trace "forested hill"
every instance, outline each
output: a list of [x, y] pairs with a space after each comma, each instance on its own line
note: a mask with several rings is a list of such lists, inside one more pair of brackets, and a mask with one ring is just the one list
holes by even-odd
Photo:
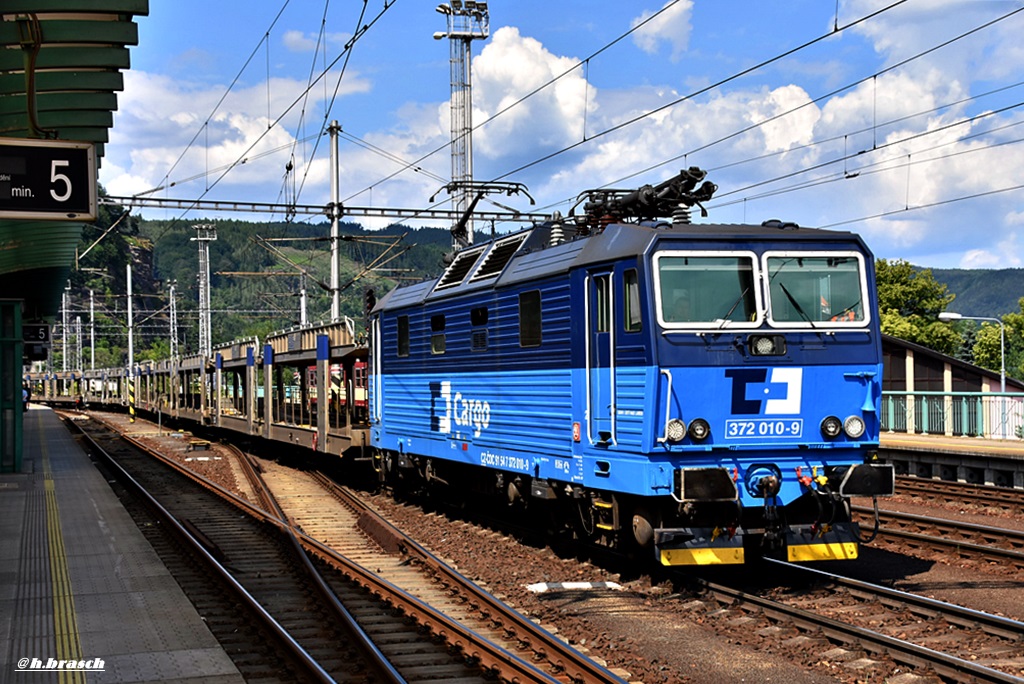
[[946, 285], [948, 292], [956, 294], [956, 299], [948, 308], [953, 311], [967, 315], [999, 318], [1006, 314], [1022, 312], [1019, 301], [1024, 295], [1024, 269], [1003, 269], [999, 270], [977, 269], [931, 269], [936, 282]]

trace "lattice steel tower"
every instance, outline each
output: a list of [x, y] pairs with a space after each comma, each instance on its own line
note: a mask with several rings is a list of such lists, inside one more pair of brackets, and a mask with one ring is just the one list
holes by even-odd
[[206, 357], [210, 356], [212, 352], [210, 289], [209, 243], [217, 239], [215, 225], [200, 224], [192, 227], [198, 233], [192, 240], [198, 242], [199, 254], [199, 352]]
[[[437, 6], [436, 11], [446, 16], [448, 28], [446, 33], [434, 33], [434, 39], [450, 38], [451, 100], [450, 106], [452, 147], [451, 152], [451, 172], [453, 209], [461, 214], [468, 208], [472, 200], [472, 110], [470, 53], [472, 39], [486, 39], [489, 35], [489, 18], [487, 2], [475, 2], [471, 0], [452, 0]], [[466, 226], [468, 243], [473, 242], [473, 225], [471, 219]]]

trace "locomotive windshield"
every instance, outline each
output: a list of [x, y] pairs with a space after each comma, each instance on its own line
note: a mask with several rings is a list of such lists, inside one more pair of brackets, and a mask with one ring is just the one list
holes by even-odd
[[767, 317], [769, 324], [778, 327], [862, 327], [866, 322], [867, 281], [863, 256], [856, 252], [767, 252], [760, 257], [750, 252], [713, 252], [663, 251], [655, 254], [656, 292], [659, 321], [665, 328], [690, 329], [755, 328]]
[[821, 323], [859, 325], [865, 322], [866, 283], [863, 260], [858, 253], [771, 253], [765, 255], [764, 262], [768, 278], [769, 320], [773, 325], [792, 324], [814, 327]]
[[748, 253], [708, 253], [664, 252], [655, 255], [659, 308], [661, 323], [669, 327], [707, 326], [711, 323], [717, 327], [758, 325], [758, 292], [755, 276], [755, 255]]

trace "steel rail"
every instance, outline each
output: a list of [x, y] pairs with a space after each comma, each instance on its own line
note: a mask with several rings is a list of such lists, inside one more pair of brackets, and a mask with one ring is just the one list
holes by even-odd
[[965, 682], [987, 682], [1005, 684], [1020, 684], [1021, 678], [944, 653], [874, 631], [845, 623], [798, 608], [750, 594], [741, 590], [716, 584], [697, 578], [697, 582], [710, 594], [723, 601], [740, 605], [747, 604], [775, 618], [788, 620], [808, 628], [818, 630], [826, 637], [848, 644], [857, 644], [870, 651], [881, 653], [900, 663], [916, 667], [929, 668], [939, 676], [950, 681]]
[[1024, 639], [1024, 623], [1008, 618], [923, 596], [843, 576], [777, 559], [765, 558], [765, 561], [783, 568], [790, 572], [806, 574], [843, 588], [854, 594], [879, 600], [886, 605], [909, 608], [912, 612], [929, 617], [940, 616], [949, 622], [964, 627], [979, 627], [990, 634], [1011, 639]]
[[[300, 666], [304, 668], [310, 681], [333, 684], [334, 680], [322, 667], [266, 610], [234, 577], [210, 552], [202, 542], [194, 537], [188, 530], [133, 477], [90, 435], [74, 421], [65, 421], [73, 426], [89, 443], [94, 451], [114, 470], [119, 481], [136, 493], [177, 538], [204, 561], [207, 565], [228, 587], [243, 604], [260, 618], [264, 628], [284, 647]], [[130, 440], [134, 446], [140, 446], [136, 441]]]
[[[296, 555], [301, 561], [307, 575], [317, 588], [320, 596], [349, 631], [356, 641], [367, 660], [373, 664], [380, 681], [389, 682], [393, 684], [406, 684], [407, 680], [400, 674], [398, 670], [361, 626], [348, 609], [344, 606], [313, 564], [292, 522], [278, 525], [279, 532], [286, 536]], [[269, 512], [280, 521], [287, 521], [287, 516], [274, 495], [245, 453], [233, 445], [228, 445], [229, 449], [236, 457], [247, 479], [262, 502], [269, 506]]]
[[466, 578], [386, 520], [347, 489], [338, 485], [321, 473], [310, 474], [345, 505], [360, 513], [359, 526], [385, 547], [402, 550], [405, 554], [418, 560], [448, 584], [470, 594], [477, 607], [489, 613], [514, 639], [540, 655], [569, 676], [575, 683], [608, 683], [625, 684], [621, 678], [574, 649], [569, 648], [561, 641]]
[[[460, 650], [480, 662], [482, 668], [504, 675], [503, 681], [516, 682], [540, 682], [555, 684], [559, 681], [498, 645], [475, 633], [398, 587], [379, 577], [373, 572], [343, 556], [297, 529], [278, 506], [276, 511], [265, 511], [213, 483], [200, 478], [207, 487], [217, 490], [248, 512], [281, 528], [291, 530], [297, 541], [306, 551], [317, 554], [322, 559], [340, 569], [353, 580], [360, 584]], [[622, 680], [609, 673], [610, 679], [578, 679], [573, 681], [597, 684], [622, 684]], [[155, 453], [154, 455], [193, 479], [198, 477], [186, 468]], [[152, 450], [126, 435], [126, 440], [147, 451]], [[261, 499], [275, 502], [268, 489], [263, 495], [257, 494]], [[242, 453], [236, 447], [228, 446], [237, 453]], [[356, 625], [361, 635], [365, 633]], [[262, 483], [253, 486], [263, 487]]]
[[[298, 530], [294, 530], [299, 542], [309, 550], [339, 567], [353, 579], [394, 605], [408, 609], [410, 617], [420, 620], [425, 626], [438, 625], [444, 628], [439, 634], [459, 635], [460, 640], [455, 644], [476, 642], [475, 648], [468, 652], [496, 672], [515, 671], [509, 682], [543, 682], [554, 684], [558, 681], [500, 646], [468, 631], [463, 626], [399, 588], [379, 578], [371, 571], [342, 556]], [[294, 529], [289, 520], [264, 510], [162, 455], [128, 435], [122, 435], [123, 439], [140, 449], [152, 454], [172, 468], [207, 488], [218, 493], [252, 516], [281, 528]], [[604, 670], [608, 677], [575, 680], [586, 684], [624, 684], [623, 680]], [[560, 643], [552, 637], [552, 643], [558, 645], [561, 653]], [[105, 423], [109, 428], [116, 431], [116, 427]], [[591, 661], [592, 667], [600, 667]], [[520, 620], [526, 620], [516, 613]], [[498, 602], [507, 610], [511, 610]]]
[[[297, 531], [298, 539], [307, 550], [318, 555], [331, 564], [342, 566], [369, 590], [426, 629], [444, 640], [448, 645], [479, 664], [481, 668], [494, 674], [499, 681], [512, 682], [542, 682], [550, 684], [559, 684], [560, 680], [542, 671], [532, 664], [470, 629], [384, 579], [354, 563], [319, 541]], [[573, 682], [621, 682], [618, 678], [597, 680], [573, 678]]]
[[[351, 561], [297, 530], [278, 507], [276, 512], [264, 510], [183, 466], [128, 435], [120, 434], [123, 439], [206, 488], [217, 493], [256, 519], [272, 524], [282, 531], [291, 531], [305, 561], [309, 560], [306, 551], [314, 553], [346, 574], [350, 579], [367, 588], [378, 597], [405, 611], [406, 615], [428, 628], [438, 626], [443, 627], [434, 633], [446, 638], [454, 634], [457, 639], [448, 639], [448, 643], [461, 648], [468, 644], [474, 647], [463, 649], [467, 656], [478, 659], [483, 669], [507, 675], [502, 681], [517, 683], [560, 684], [559, 680], [552, 677], [499, 646], [467, 630], [458, 623], [399, 588], [379, 578], [371, 571]], [[386, 659], [353, 618], [356, 638], [369, 640], [370, 652]], [[267, 490], [256, 495], [263, 500], [276, 504]], [[595, 683], [608, 682], [622, 683], [619, 679], [607, 680], [588, 680]], [[399, 683], [406, 681], [395, 671], [396, 678], [387, 680]], [[329, 587], [324, 586], [333, 598], [327, 599], [340, 606]], [[117, 427], [104, 423], [109, 428], [116, 431]], [[394, 670], [389, 662], [386, 668]], [[238, 453], [237, 447], [230, 447]], [[343, 615], [350, 615], [346, 609]]]
[[1006, 487], [988, 486], [942, 480], [927, 479], [910, 476], [902, 476], [897, 479], [897, 494], [921, 495], [948, 500], [982, 503], [999, 507], [1005, 510], [1024, 505], [1024, 489]]
[[[999, 528], [880, 509], [879, 516], [881, 521], [912, 524], [922, 527], [930, 527], [947, 534], [971, 533], [979, 537], [999, 541], [1007, 541], [1015, 547], [1013, 550], [955, 538], [940, 537], [882, 526], [881, 533], [927, 544], [935, 547], [961, 549], [968, 551], [976, 555], [1012, 562], [1024, 568], [1024, 551], [1016, 550], [1024, 547], [1024, 532]], [[873, 509], [859, 506], [851, 506], [851, 512], [869, 516], [874, 514]]]

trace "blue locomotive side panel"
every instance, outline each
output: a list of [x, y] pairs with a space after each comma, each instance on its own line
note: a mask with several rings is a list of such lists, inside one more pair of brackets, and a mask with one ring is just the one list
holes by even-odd
[[[381, 345], [382, 362], [386, 369], [379, 377], [380, 391], [373, 393], [387, 408], [379, 430], [374, 431], [381, 447], [467, 463], [533, 473], [537, 452], [568, 457], [571, 451], [572, 392], [570, 348], [571, 314], [567, 282], [535, 288], [514, 289], [449, 300], [430, 306], [381, 317], [382, 339], [391, 341]], [[537, 328], [543, 330], [543, 345], [521, 346], [520, 300], [536, 300], [544, 316]]]
[[639, 366], [618, 367], [616, 374], [616, 395], [617, 437], [618, 447], [635, 453], [646, 450], [645, 446], [651, 442], [650, 434], [653, 424], [651, 420], [651, 410], [648, 406], [648, 398], [657, 374], [655, 368]]

